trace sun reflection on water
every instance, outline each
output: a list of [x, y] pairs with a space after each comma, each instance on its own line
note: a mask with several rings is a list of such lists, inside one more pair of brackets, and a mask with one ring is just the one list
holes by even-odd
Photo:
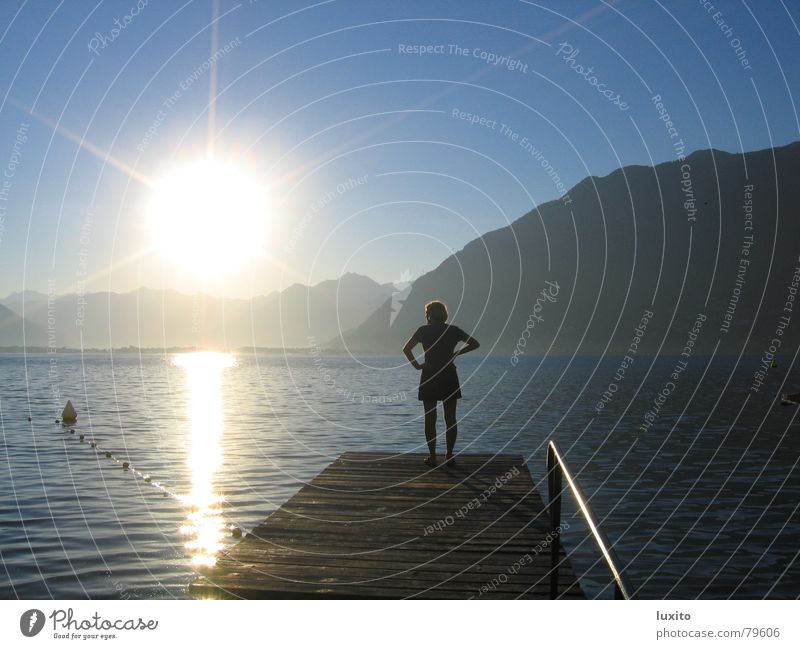
[[190, 451], [187, 459], [192, 481], [191, 492], [181, 497], [187, 509], [187, 520], [180, 528], [180, 533], [188, 537], [185, 546], [192, 558], [192, 564], [209, 567], [215, 565], [217, 552], [221, 549], [225, 523], [222, 514], [222, 495], [214, 490], [214, 477], [222, 462], [221, 440], [224, 429], [223, 402], [221, 392], [222, 371], [236, 364], [231, 354], [216, 352], [194, 352], [175, 355], [173, 363], [185, 371], [188, 396], [188, 412], [190, 428]]

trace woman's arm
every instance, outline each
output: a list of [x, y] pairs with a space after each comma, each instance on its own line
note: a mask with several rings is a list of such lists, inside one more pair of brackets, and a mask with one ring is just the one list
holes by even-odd
[[468, 336], [465, 342], [465, 346], [455, 352], [454, 356], [465, 354], [475, 350], [480, 347], [480, 343], [476, 339], [471, 336]]
[[412, 337], [408, 340], [403, 348], [403, 352], [406, 357], [414, 368], [418, 370], [422, 370], [422, 367], [417, 361], [412, 352], [412, 349], [420, 342], [416, 339], [416, 335], [412, 335]]

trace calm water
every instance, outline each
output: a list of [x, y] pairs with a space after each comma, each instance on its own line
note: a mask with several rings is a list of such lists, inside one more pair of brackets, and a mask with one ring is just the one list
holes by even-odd
[[[182, 598], [197, 566], [211, 562], [219, 548], [234, 542], [219, 526], [236, 525], [247, 532], [345, 450], [423, 451], [416, 371], [392, 357], [363, 358], [295, 356], [184, 357], [175, 362], [175, 355], [0, 355], [2, 438], [0, 449], [0, 596], [6, 598]], [[797, 597], [800, 592], [800, 475], [800, 427], [796, 408], [772, 404], [775, 392], [798, 390], [798, 377], [787, 367], [773, 368], [759, 394], [747, 395], [757, 360], [694, 358], [646, 432], [639, 429], [677, 359], [639, 357], [600, 415], [594, 406], [616, 371], [619, 359], [525, 359], [515, 368], [504, 358], [459, 360], [464, 396], [460, 408], [460, 448], [477, 452], [498, 451], [525, 455], [535, 480], [542, 480], [546, 439], [557, 438], [610, 538], [639, 597]], [[563, 539], [589, 596], [607, 596], [604, 567], [578, 519], [568, 510], [571, 526]], [[74, 434], [53, 422], [68, 397], [81, 413]], [[123, 471], [120, 461], [129, 461], [134, 471]]]

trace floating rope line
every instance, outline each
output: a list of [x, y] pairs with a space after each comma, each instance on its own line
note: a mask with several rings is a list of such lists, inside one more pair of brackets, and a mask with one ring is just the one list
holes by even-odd
[[[109, 459], [121, 466], [122, 469], [131, 473], [137, 478], [161, 491], [164, 497], [171, 497], [179, 502], [183, 503], [183, 498], [171, 490], [160, 481], [154, 481], [150, 475], [143, 472], [131, 465], [130, 461], [121, 459], [115, 456], [113, 452], [102, 448], [96, 440], [89, 440], [90, 448], [95, 449], [99, 455], [101, 454], [107, 459]], [[240, 538], [242, 535], [241, 527], [236, 523], [226, 521], [221, 511], [217, 515], [223, 520], [223, 528], [227, 530], [233, 538]], [[86, 439], [85, 433], [78, 434], [80, 443], [84, 443]], [[67, 429], [72, 436], [76, 434], [74, 426]], [[221, 504], [229, 504], [229, 501], [223, 497], [220, 501]], [[67, 425], [62, 423], [62, 428], [66, 433]], [[55, 419], [55, 423], [61, 423], [59, 419]]]

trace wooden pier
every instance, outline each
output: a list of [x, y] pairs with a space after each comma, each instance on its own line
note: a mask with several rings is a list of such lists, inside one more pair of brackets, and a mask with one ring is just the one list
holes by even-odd
[[[509, 455], [460, 455], [455, 468], [427, 468], [421, 454], [345, 453], [238, 543], [219, 555], [216, 566], [194, 579], [189, 592], [197, 598], [415, 598], [479, 599], [550, 598], [551, 551], [549, 515], [522, 457]], [[559, 598], [573, 599], [585, 597], [561, 548], [558, 572]]]

